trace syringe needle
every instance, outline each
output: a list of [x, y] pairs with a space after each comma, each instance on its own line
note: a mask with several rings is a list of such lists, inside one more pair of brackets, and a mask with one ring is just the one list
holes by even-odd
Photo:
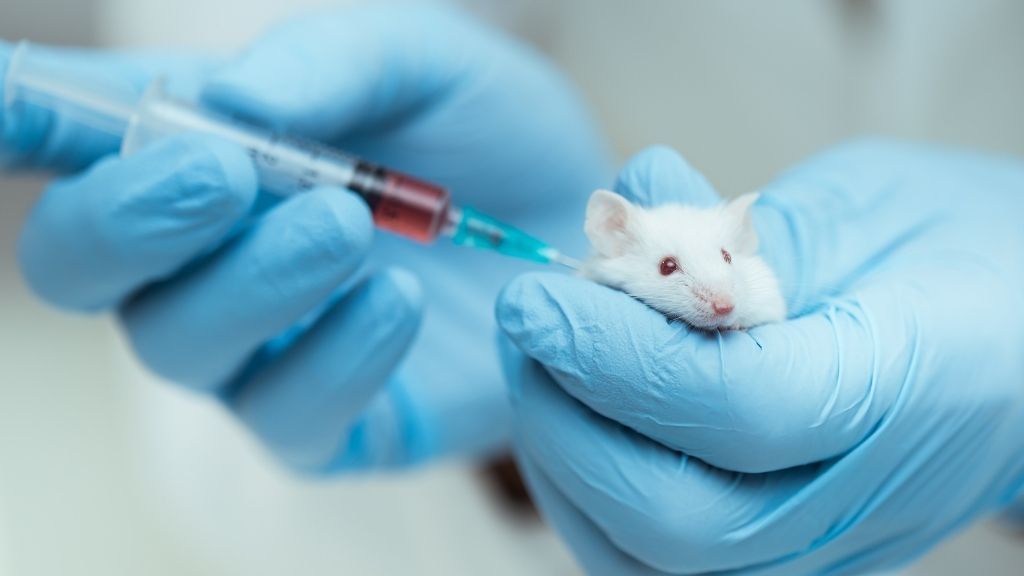
[[493, 251], [510, 256], [545, 264], [557, 264], [573, 270], [578, 270], [583, 266], [581, 262], [564, 254], [557, 249], [543, 241], [499, 220], [468, 207], [452, 208], [448, 218], [448, 224], [444, 229], [444, 233], [451, 236], [453, 242], [458, 245], [474, 247]]
[[550, 255], [550, 262], [558, 264], [577, 271], [581, 268], [582, 264], [579, 260], [570, 257], [556, 251]]

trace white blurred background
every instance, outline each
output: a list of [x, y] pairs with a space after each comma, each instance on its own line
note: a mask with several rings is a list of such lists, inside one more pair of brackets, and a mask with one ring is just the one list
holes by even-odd
[[[25, 178], [0, 180], [0, 575], [132, 574], [265, 575], [274, 574], [575, 574], [570, 556], [543, 527], [505, 517], [471, 468], [450, 464], [398, 477], [348, 478], [314, 483], [299, 481], [276, 468], [241, 430], [213, 406], [151, 379], [133, 364], [109, 319], [64, 315], [47, 309], [29, 295], [17, 275], [14, 248], [19, 226], [43, 182]], [[546, 51], [581, 86], [621, 159], [652, 143], [676, 146], [727, 196], [755, 188], [791, 163], [844, 137], [867, 133], [950, 143], [1024, 156], [1024, 3], [1017, 0], [789, 0], [770, 2], [648, 0], [643, 3], [607, 0], [466, 0], [462, 3]], [[188, 47], [229, 54], [274, 21], [325, 2], [307, 0], [1, 0], [0, 38], [125, 47]], [[985, 523], [953, 539], [904, 572], [911, 575], [1024, 574], [1024, 539], [995, 523]]]

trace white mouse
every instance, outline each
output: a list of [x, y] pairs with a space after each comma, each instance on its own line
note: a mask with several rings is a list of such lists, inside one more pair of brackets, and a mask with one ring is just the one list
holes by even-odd
[[613, 192], [599, 189], [592, 194], [587, 207], [585, 230], [594, 252], [579, 271], [582, 276], [625, 292], [673, 319], [680, 319], [700, 329], [743, 329], [785, 319], [786, 309], [776, 274], [757, 253], [758, 239], [750, 215], [750, 208], [758, 198], [758, 193], [750, 193], [715, 207], [699, 208], [678, 204], [668, 204], [648, 209], [637, 206]]

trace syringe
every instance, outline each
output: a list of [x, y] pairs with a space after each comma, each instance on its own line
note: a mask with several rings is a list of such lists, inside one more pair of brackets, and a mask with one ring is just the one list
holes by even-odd
[[254, 163], [262, 190], [282, 197], [325, 185], [343, 187], [361, 196], [370, 207], [376, 227], [428, 244], [440, 236], [450, 237], [455, 244], [485, 249], [541, 263], [555, 263], [578, 269], [579, 263], [548, 244], [516, 228], [468, 207], [455, 207], [446, 188], [353, 157], [313, 142], [277, 136], [168, 96], [158, 79], [140, 96], [94, 76], [25, 42], [20, 43], [10, 58], [3, 86], [5, 114], [25, 113], [25, 107], [38, 107], [68, 122], [121, 138], [121, 153], [128, 156], [154, 140], [182, 132], [197, 132], [213, 135], [245, 147]]

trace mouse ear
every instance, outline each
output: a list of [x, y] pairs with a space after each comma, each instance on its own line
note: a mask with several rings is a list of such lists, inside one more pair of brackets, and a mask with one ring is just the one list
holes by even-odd
[[603, 256], [614, 257], [622, 255], [635, 240], [634, 228], [636, 215], [634, 206], [624, 198], [616, 193], [605, 190], [597, 190], [592, 194], [588, 203], [584, 228], [587, 236], [595, 250]]
[[758, 239], [751, 215], [751, 208], [760, 196], [760, 192], [752, 192], [740, 196], [727, 203], [724, 208], [725, 215], [734, 222], [737, 233], [736, 240], [736, 249], [742, 253], [755, 254], [758, 247]]

